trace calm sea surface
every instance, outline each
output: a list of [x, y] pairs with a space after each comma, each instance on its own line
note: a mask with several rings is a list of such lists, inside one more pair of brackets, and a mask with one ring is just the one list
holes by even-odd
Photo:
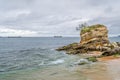
[[[76, 61], [79, 59], [77, 57], [72, 55], [68, 55], [63, 52], [59, 52], [55, 51], [55, 48], [65, 45], [75, 42], [79, 42], [80, 39], [77, 37], [65, 37], [61, 38], [39, 37], [38, 38], [34, 37], [36, 38], [0, 38], [0, 80], [13, 80], [10, 75], [12, 74], [21, 73], [19, 72], [28, 70], [27, 71], [36, 69], [40, 69], [45, 70], [43, 69], [50, 66], [67, 65], [65, 66], [70, 65]], [[116, 41], [120, 42], [120, 37], [113, 37], [115, 38], [110, 38], [111, 42]], [[23, 80], [25, 79], [20, 79], [14, 78], [14, 80]]]

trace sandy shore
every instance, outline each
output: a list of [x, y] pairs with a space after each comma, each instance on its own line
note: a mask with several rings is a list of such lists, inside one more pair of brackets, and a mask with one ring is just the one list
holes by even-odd
[[111, 60], [105, 60], [91, 64], [86, 65], [82, 65], [70, 67], [66, 68], [68, 67], [64, 67], [62, 66], [49, 68], [45, 70], [44, 70], [41, 72], [37, 71], [39, 72], [35, 75], [38, 75], [40, 80], [120, 80], [120, 59], [113, 59]]
[[101, 60], [98, 62], [88, 64], [84, 65], [77, 65], [69, 66], [65, 65], [51, 66], [47, 68], [43, 69], [39, 69], [27, 72], [27, 71], [16, 73], [18, 74], [13, 74], [6, 76], [8, 75], [4, 76], [8, 78], [7, 79], [3, 77], [3, 78], [0, 79], [5, 80], [120, 80], [120, 59], [118, 58], [114, 58], [113, 60], [113, 57], [104, 57], [98, 60]]
[[108, 61], [107, 67], [109, 72], [113, 79], [114, 80], [120, 80], [120, 59], [113, 59], [115, 60]]
[[81, 66], [75, 66], [70, 69], [71, 68], [66, 69], [68, 68], [62, 68], [61, 70], [61, 67], [56, 68], [48, 70], [47, 70], [44, 72], [43, 70], [42, 74], [47, 74], [41, 77], [44, 80], [120, 80], [120, 59], [116, 59], [114, 58], [113, 60], [113, 57], [108, 57], [108, 59], [106, 58], [105, 60], [105, 57], [103, 61], [101, 58], [102, 61], [100, 62], [87, 65]]

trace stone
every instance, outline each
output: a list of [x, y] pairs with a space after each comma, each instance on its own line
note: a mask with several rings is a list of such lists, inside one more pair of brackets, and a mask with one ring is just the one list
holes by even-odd
[[102, 53], [104, 54], [101, 55], [105, 56], [109, 56], [117, 54], [120, 54], [120, 47], [115, 47], [114, 49], [108, 50]]
[[87, 27], [83, 28], [81, 31], [80, 35], [81, 37], [80, 46], [86, 46], [84, 47], [92, 50], [100, 50], [103, 48], [101, 47], [106, 47], [109, 43], [108, 36], [108, 32], [107, 27], [103, 25], [97, 24], [98, 25], [94, 25]]
[[85, 58], [89, 61], [94, 62], [98, 61], [96, 57], [92, 56], [94, 57], [91, 57]]
[[81, 65], [88, 64], [90, 62], [86, 59], [82, 59], [78, 60], [75, 64], [76, 65]]
[[120, 47], [120, 43], [118, 42], [112, 42], [111, 45], [115, 48], [116, 47]]
[[76, 43], [71, 43], [73, 44], [70, 44], [66, 46], [60, 47], [55, 50], [59, 51], [70, 51], [75, 50], [75, 48], [80, 44]]
[[[82, 28], [80, 34], [80, 39], [81, 37], [80, 43], [73, 43], [66, 46], [61, 47], [55, 50], [62, 51], [66, 51], [67, 54], [83, 54], [88, 53], [86, 54], [93, 53], [93, 55], [96, 50], [96, 52], [100, 52], [100, 57], [102, 56], [106, 56], [113, 55], [117, 53], [118, 54], [120, 54], [120, 42], [113, 42], [111, 43], [108, 38], [108, 31], [106, 26], [99, 24], [95, 24], [97, 25], [93, 25], [85, 27]], [[93, 60], [97, 61], [93, 58], [88, 58], [89, 60]], [[94, 55], [93, 57], [95, 57]]]

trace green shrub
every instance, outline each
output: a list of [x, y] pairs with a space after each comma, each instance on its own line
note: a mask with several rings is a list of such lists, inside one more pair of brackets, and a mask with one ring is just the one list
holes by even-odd
[[120, 55], [120, 53], [116, 53], [112, 56], [117, 57], [119, 57]]
[[87, 26], [82, 28], [81, 30], [81, 34], [83, 34], [87, 32], [89, 32], [94, 29], [101, 27], [104, 27], [104, 25], [98, 24], [97, 25]]
[[95, 57], [88, 57], [87, 60], [89, 61], [96, 62], [97, 60], [97, 58]]

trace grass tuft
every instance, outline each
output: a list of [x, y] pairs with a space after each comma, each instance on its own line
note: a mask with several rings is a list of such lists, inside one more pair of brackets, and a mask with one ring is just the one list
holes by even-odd
[[97, 28], [101, 27], [105, 27], [105, 26], [101, 24], [96, 24], [98, 25], [87, 26], [82, 28], [81, 30], [81, 34], [83, 34], [87, 32], [89, 32], [94, 29]]

